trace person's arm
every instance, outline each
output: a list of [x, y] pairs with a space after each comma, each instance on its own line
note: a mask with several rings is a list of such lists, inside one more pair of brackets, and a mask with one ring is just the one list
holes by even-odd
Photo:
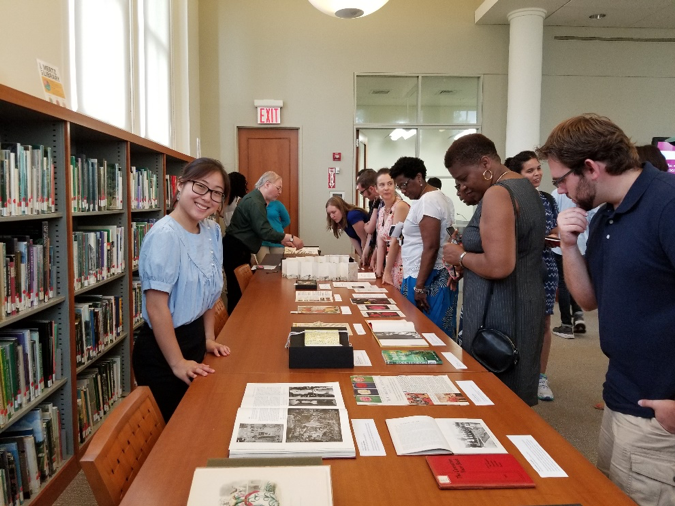
[[655, 417], [662, 427], [668, 432], [675, 435], [675, 400], [668, 399], [656, 400], [649, 400], [643, 399], [638, 401], [638, 404], [642, 407], [653, 409]]
[[503, 279], [513, 272], [516, 262], [516, 249], [515, 218], [513, 206], [508, 190], [500, 186], [495, 186], [487, 190], [483, 198], [482, 214], [480, 220], [480, 235], [484, 253], [465, 252], [464, 247], [458, 244], [446, 243], [443, 248], [443, 258], [446, 263], [452, 265], [460, 265], [486, 279]]
[[382, 234], [378, 234], [377, 239], [377, 247], [375, 251], [376, 257], [376, 267], [375, 269], [376, 277], [382, 277], [384, 273], [385, 260], [384, 256], [381, 252], [386, 251], [386, 244]]
[[192, 380], [198, 375], [205, 376], [216, 371], [205, 364], [185, 359], [182, 354], [176, 337], [171, 314], [168, 305], [169, 293], [151, 289], [145, 291], [146, 303], [146, 308], [155, 339], [164, 357], [171, 368], [174, 375], [189, 385]]
[[[425, 284], [434, 267], [440, 246], [440, 232], [441, 222], [439, 219], [426, 215], [422, 219], [419, 224], [423, 246], [420, 268], [416, 281], [415, 289], [419, 290], [425, 288]], [[429, 311], [429, 306], [427, 300], [426, 293], [415, 291], [414, 298], [417, 305], [422, 311]]]
[[358, 221], [352, 225], [352, 227], [356, 233], [359, 239], [360, 244], [359, 245], [359, 254], [361, 255], [366, 244], [367, 236], [365, 229], [365, 225], [363, 221]]
[[212, 307], [203, 314], [204, 321], [205, 334], [206, 342], [206, 351], [215, 355], [216, 356], [226, 356], [230, 354], [230, 348], [215, 341], [216, 337], [214, 332], [215, 328], [215, 311]]
[[355, 249], [357, 254], [358, 254], [360, 258], [362, 255], [361, 243], [356, 239], [350, 237], [350, 239], [354, 248]]
[[560, 234], [563, 263], [563, 270], [565, 274], [565, 282], [569, 291], [575, 300], [583, 310], [590, 311], [597, 308], [597, 302], [586, 262], [577, 245], [578, 236], [586, 231], [587, 223], [587, 212], [577, 207], [567, 209], [558, 215], [558, 227]]
[[366, 233], [371, 235], [375, 232], [378, 215], [379, 214], [377, 209], [375, 209], [371, 215], [370, 219], [369, 220], [364, 226]]
[[[400, 252], [400, 245], [397, 238], [393, 238], [390, 243], [389, 251], [387, 253], [385, 265], [388, 266], [387, 271], [383, 277], [383, 282], [393, 285], [392, 267], [394, 264]], [[402, 202], [396, 205], [392, 222], [394, 225], [401, 222], [404, 222], [407, 217], [409, 211], [409, 207], [406, 203]]]

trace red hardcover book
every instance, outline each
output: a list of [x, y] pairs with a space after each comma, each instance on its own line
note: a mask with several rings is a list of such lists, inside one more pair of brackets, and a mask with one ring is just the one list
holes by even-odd
[[473, 489], [496, 488], [524, 488], [535, 487], [535, 484], [515, 458], [509, 454], [485, 454], [481, 455], [442, 455], [425, 457], [440, 489]]

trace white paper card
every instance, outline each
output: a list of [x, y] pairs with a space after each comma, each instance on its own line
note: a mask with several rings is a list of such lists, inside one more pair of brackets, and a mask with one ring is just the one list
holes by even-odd
[[443, 346], [447, 343], [445, 343], [434, 333], [422, 333], [423, 337], [428, 341], [430, 345], [435, 346]]
[[459, 386], [475, 405], [480, 406], [491, 405], [495, 405], [476, 384], [473, 380], [461, 380], [456, 382], [458, 386]]
[[353, 350], [354, 358], [354, 366], [373, 366], [365, 350]]
[[354, 323], [353, 325], [355, 332], [359, 335], [364, 335], [367, 333], [366, 332], [362, 324], [358, 323]]
[[358, 280], [375, 280], [377, 275], [373, 272], [359, 272], [358, 275]]
[[347, 314], [352, 314], [351, 310], [349, 306], [341, 306], [342, 315], [343, 314], [349, 315]]
[[467, 369], [467, 366], [460, 361], [455, 355], [450, 352], [442, 352], [442, 354], [451, 364], [455, 369]]
[[386, 452], [379, 434], [373, 419], [352, 419], [352, 425], [360, 456], [386, 456]]
[[335, 302], [341, 302], [342, 300], [341, 295], [337, 294], [334, 294], [333, 297]]
[[568, 477], [564, 470], [562, 469], [531, 435], [509, 435], [507, 436], [542, 478], [557, 477]]
[[319, 284], [319, 289], [322, 290], [330, 290], [331, 288], [330, 282], [325, 284]]

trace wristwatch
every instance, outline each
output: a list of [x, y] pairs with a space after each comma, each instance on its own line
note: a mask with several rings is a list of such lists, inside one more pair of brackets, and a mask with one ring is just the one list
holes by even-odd
[[294, 237], [291, 233], [290, 242], [293, 243], [294, 241]]

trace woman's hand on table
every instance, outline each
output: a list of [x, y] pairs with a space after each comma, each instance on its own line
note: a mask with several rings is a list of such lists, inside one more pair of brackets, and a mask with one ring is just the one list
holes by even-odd
[[230, 353], [229, 347], [219, 343], [212, 339], [206, 339], [206, 351], [215, 355], [215, 356], [222, 357], [228, 356]]
[[183, 381], [187, 384], [191, 384], [191, 381], [198, 376], [205, 376], [216, 371], [206, 364], [194, 362], [196, 361], [182, 359], [181, 361], [176, 364], [171, 366], [175, 376]]
[[382, 282], [385, 284], [392, 285], [393, 287], [393, 282], [392, 275], [390, 270], [386, 270], [382, 275]]

